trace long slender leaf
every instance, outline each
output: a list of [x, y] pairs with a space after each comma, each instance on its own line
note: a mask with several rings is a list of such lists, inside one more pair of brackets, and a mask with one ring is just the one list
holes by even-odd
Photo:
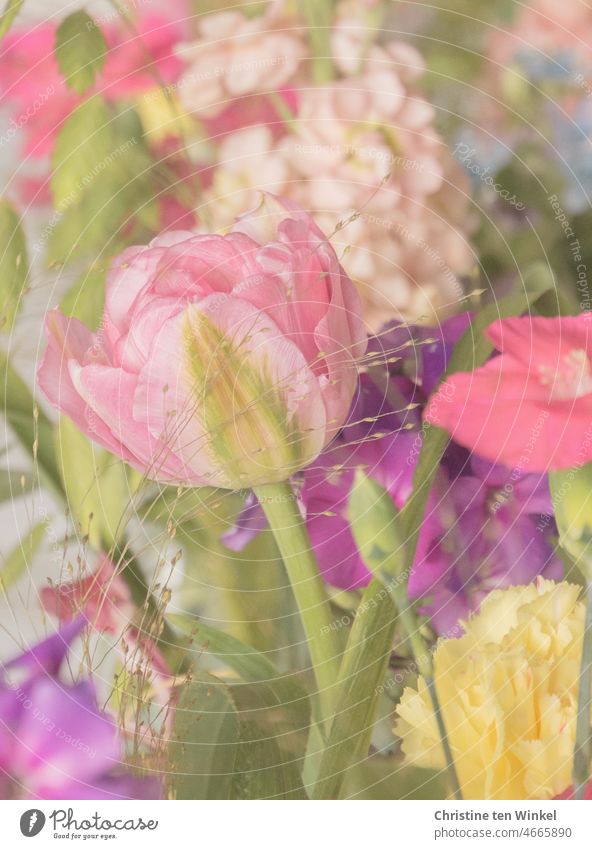
[[57, 431], [58, 449], [58, 461], [69, 508], [83, 536], [88, 536], [91, 545], [97, 550], [102, 545], [109, 549], [125, 530], [124, 514], [127, 501], [131, 497], [125, 467], [122, 462], [107, 452], [93, 445], [69, 418], [61, 417]]
[[169, 749], [172, 794], [178, 799], [230, 799], [240, 736], [240, 725], [237, 713], [228, 689], [225, 684], [210, 676], [203, 679], [190, 682], [183, 687], [175, 712], [175, 721]]
[[[484, 329], [497, 319], [522, 314], [546, 292], [554, 287], [555, 283], [549, 269], [541, 264], [536, 264], [525, 274], [522, 290], [511, 294], [480, 311], [454, 349], [446, 374], [470, 370], [481, 366], [493, 350], [492, 344], [483, 334]], [[437, 427], [432, 427], [427, 430], [414, 476], [413, 492], [401, 511], [401, 538], [406, 540], [408, 561], [413, 562], [419, 533], [430, 490], [442, 455], [449, 439], [447, 432]]]
[[[273, 663], [261, 653], [231, 636], [187, 616], [173, 615], [168, 617], [169, 622], [191, 638], [198, 658], [202, 661], [205, 653], [213, 654], [240, 677], [240, 681], [225, 677], [230, 693], [239, 713], [241, 745], [237, 752], [236, 775], [232, 789], [233, 798], [306, 798], [300, 772], [310, 725], [310, 704], [308, 695], [293, 676], [281, 675]], [[224, 672], [217, 670], [217, 675], [223, 678]]]
[[24, 0], [8, 0], [5, 4], [4, 9], [0, 18], [0, 38], [3, 38], [10, 28], [14, 20], [21, 10]]
[[[232, 799], [307, 799], [300, 775], [298, 759], [286, 756], [264, 715], [259, 711], [251, 711], [241, 706], [241, 740], [235, 763], [235, 775], [232, 785]], [[254, 684], [241, 688], [240, 693], [233, 689], [233, 698], [239, 702], [249, 694], [256, 700], [257, 696], [253, 694]]]
[[242, 682], [253, 686], [249, 688], [231, 682], [233, 695], [237, 692], [236, 698], [240, 700], [242, 691], [250, 693], [252, 709], [273, 711], [273, 725], [280, 747], [292, 755], [301, 756], [304, 752], [310, 721], [310, 703], [308, 695], [298, 680], [291, 675], [282, 675], [271, 661], [261, 653], [236, 638], [185, 615], [169, 615], [167, 621], [192, 639], [193, 650], [199, 659], [206, 652], [214, 655], [237, 674]]
[[101, 166], [113, 152], [113, 133], [111, 125], [111, 115], [106, 104], [99, 96], [95, 95], [78, 106], [71, 114], [61, 128], [57, 137], [52, 159], [52, 169], [51, 188], [56, 208], [61, 211], [73, 205], [87, 188], [100, 182], [97, 178], [102, 176]]
[[8, 331], [13, 327], [16, 316], [21, 304], [28, 277], [28, 264], [26, 242], [19, 215], [6, 200], [0, 198], [0, 325], [4, 331]]
[[336, 707], [327, 742], [321, 759], [313, 798], [331, 799], [339, 797], [340, 789], [351, 764], [360, 758], [365, 758], [372, 734], [375, 715], [379, 697], [379, 684], [384, 678], [388, 666], [396, 617], [396, 609], [384, 586], [373, 580], [371, 587], [376, 584], [373, 595], [366, 593], [358, 609], [341, 665], [337, 687]]
[[33, 527], [27, 536], [16, 545], [7, 557], [3, 565], [0, 569], [0, 587], [5, 591], [20, 578], [23, 573], [30, 567], [32, 560], [42, 541], [45, 533], [46, 527], [45, 522], [41, 521]]
[[21, 444], [36, 463], [42, 482], [48, 484], [55, 493], [63, 494], [61, 481], [54, 450], [53, 427], [43, 412], [39, 410], [27, 386], [13, 368], [6, 354], [0, 350], [0, 409]]
[[279, 673], [275, 665], [263, 654], [256, 649], [231, 636], [196, 619], [185, 615], [171, 614], [167, 618], [170, 623], [192, 639], [197, 648], [198, 652], [206, 651], [215, 655], [235, 671], [244, 681], [251, 682], [267, 681], [279, 678]]
[[105, 283], [107, 267], [107, 262], [102, 266], [91, 266], [73, 285], [66, 293], [60, 304], [60, 309], [65, 315], [76, 318], [92, 330], [96, 331], [99, 327], [103, 311], [105, 295]]

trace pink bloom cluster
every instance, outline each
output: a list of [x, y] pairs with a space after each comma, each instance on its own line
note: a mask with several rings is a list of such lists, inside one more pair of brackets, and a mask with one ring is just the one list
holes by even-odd
[[336, 79], [325, 83], [314, 82], [311, 55], [300, 20], [294, 17], [288, 4], [275, 2], [259, 17], [247, 18], [238, 12], [223, 12], [202, 18], [198, 39], [180, 52], [189, 65], [175, 90], [185, 110], [201, 120], [210, 136], [213, 172], [205, 194], [205, 215], [215, 227], [228, 227], [237, 213], [252, 201], [261, 188], [292, 199], [311, 212], [343, 256], [344, 267], [358, 285], [369, 324], [376, 330], [391, 317], [439, 316], [458, 301], [462, 291], [458, 278], [469, 271], [474, 260], [466, 237], [470, 226], [466, 181], [434, 128], [434, 108], [415, 90], [425, 66], [413, 47], [392, 39], [378, 45], [359, 4], [340, 3], [330, 38]]

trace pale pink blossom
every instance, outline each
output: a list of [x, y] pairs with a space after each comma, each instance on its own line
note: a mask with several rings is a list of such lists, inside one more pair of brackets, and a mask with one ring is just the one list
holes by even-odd
[[94, 335], [81, 323], [54, 310], [47, 317], [48, 346], [39, 370], [39, 383], [47, 398], [93, 439], [155, 480], [196, 486], [208, 484], [232, 489], [283, 480], [313, 460], [336, 434], [346, 418], [357, 383], [357, 361], [365, 352], [366, 336], [356, 289], [338, 262], [335, 252], [309, 216], [297, 207], [269, 196], [257, 210], [240, 218], [226, 236], [172, 231], [158, 237], [150, 245], [129, 248], [115, 260], [107, 281], [106, 304], [101, 330]]
[[205, 16], [199, 19], [199, 32], [196, 40], [179, 48], [179, 54], [188, 67], [179, 82], [179, 96], [186, 111], [204, 116], [214, 116], [220, 113], [235, 99], [263, 92], [273, 92], [281, 88], [294, 76], [305, 53], [301, 30], [298, 26], [286, 27], [282, 14], [282, 3], [270, 3], [263, 15], [248, 18], [239, 11], [229, 10]]

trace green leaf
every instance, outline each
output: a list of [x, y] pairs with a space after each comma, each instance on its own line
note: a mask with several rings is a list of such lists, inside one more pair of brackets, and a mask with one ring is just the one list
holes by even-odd
[[319, 0], [299, 0], [299, 9], [305, 25], [312, 59], [312, 70], [315, 81], [319, 83], [325, 83], [334, 77], [334, 70], [331, 55], [331, 44], [332, 2], [319, 2]]
[[374, 573], [382, 569], [394, 575], [402, 558], [403, 544], [399, 535], [399, 526], [397, 520], [398, 512], [389, 493], [374, 480], [358, 468], [348, 502], [348, 513], [349, 521], [356, 544], [365, 563]]
[[62, 126], [57, 137], [52, 158], [52, 168], [51, 189], [56, 209], [60, 214], [74, 205], [84, 191], [99, 184], [103, 173], [114, 156], [113, 131], [111, 125], [111, 115], [106, 104], [99, 96], [95, 95], [78, 106], [71, 114]]
[[[256, 685], [257, 700], [261, 708], [276, 710], [275, 721], [281, 735], [301, 734], [307, 731], [310, 723], [310, 706], [308, 694], [297, 680], [291, 675], [282, 675], [276, 667], [265, 655], [234, 637], [186, 615], [173, 615], [166, 616], [168, 622], [190, 638], [196, 654], [199, 659], [206, 653], [214, 655], [237, 674], [243, 682]], [[306, 742], [303, 741], [302, 753]]]
[[57, 434], [57, 451], [63, 485], [69, 508], [83, 536], [88, 536], [91, 546], [97, 549], [104, 547], [110, 548], [121, 536], [125, 528], [125, 507], [131, 494], [124, 464], [106, 451], [93, 445], [68, 417], [64, 416], [60, 418]]
[[549, 480], [554, 514], [559, 534], [559, 543], [574, 559], [579, 569], [589, 581], [592, 577], [589, 573], [590, 547], [592, 541], [592, 462], [575, 468], [551, 472], [549, 476]]
[[380, 693], [379, 685], [385, 675], [388, 666], [397, 612], [386, 588], [373, 580], [373, 594], [366, 592], [357, 611], [340, 668], [336, 691], [335, 703], [337, 707], [321, 759], [314, 791], [314, 798], [325, 799], [338, 798], [341, 787], [351, 763], [366, 756], [370, 742]]
[[134, 109], [118, 113], [96, 96], [82, 104], [61, 129], [53, 158], [54, 172], [51, 185], [57, 212], [47, 233], [49, 263], [56, 264], [87, 257], [98, 259], [100, 265], [131, 241], [136, 243], [146, 237], [145, 231], [135, 232], [142, 211], [156, 203], [152, 178], [153, 160], [144, 142], [141, 124]]
[[76, 318], [92, 330], [95, 331], [99, 328], [103, 312], [105, 296], [105, 284], [107, 268], [106, 263], [102, 266], [92, 265], [74, 284], [67, 292], [60, 305], [60, 309], [64, 315]]
[[101, 30], [94, 20], [82, 9], [67, 16], [61, 23], [56, 32], [55, 53], [57, 64], [69, 87], [80, 94], [93, 84], [97, 75], [103, 68], [107, 51], [107, 46]]
[[167, 617], [168, 621], [182, 632], [191, 638], [192, 642], [197, 646], [196, 651], [198, 655], [205, 651], [215, 655], [237, 673], [243, 681], [252, 682], [265, 681], [279, 677], [279, 672], [273, 663], [260, 652], [232, 636], [210, 626], [192, 617], [180, 614], [172, 614]]
[[20, 218], [10, 204], [4, 199], [0, 199], [0, 327], [5, 331], [11, 330], [25, 290], [28, 273], [28, 265], [26, 241], [20, 222]]
[[5, 4], [4, 9], [0, 18], [0, 38], [4, 37], [4, 36], [10, 28], [14, 20], [20, 11], [22, 7], [24, 0], [8, 0]]
[[415, 767], [404, 765], [398, 757], [376, 755], [361, 763], [357, 763], [349, 772], [346, 780], [343, 799], [400, 800], [408, 799], [419, 800], [446, 800], [448, 791], [443, 773]]
[[55, 457], [53, 427], [51, 423], [37, 405], [25, 383], [13, 369], [6, 354], [0, 350], [0, 408], [18, 440], [36, 464], [42, 482], [50, 486], [56, 494], [63, 495], [60, 475]]
[[233, 698], [240, 707], [240, 745], [237, 751], [235, 765], [235, 774], [232, 784], [232, 799], [307, 799], [295, 758], [285, 754], [279, 743], [281, 738], [273, 733], [273, 728], [265, 711], [250, 709], [249, 696], [257, 702], [258, 688], [252, 685], [232, 689]]
[[210, 675], [200, 680], [193, 681], [183, 686], [175, 711], [175, 720], [169, 747], [171, 786], [172, 793], [176, 799], [232, 799], [231, 793], [240, 733], [240, 722], [227, 686]]
[[0, 571], [0, 587], [5, 591], [20, 578], [23, 573], [31, 566], [32, 560], [44, 537], [46, 528], [46, 523], [42, 521], [35, 525], [26, 538], [18, 543], [7, 557]]
[[225, 677], [234, 703], [239, 711], [241, 745], [237, 753], [233, 798], [306, 798], [299, 770], [305, 751], [310, 722], [310, 704], [308, 695], [297, 680], [291, 675], [282, 675], [271, 661], [255, 649], [227, 634], [185, 615], [170, 615], [166, 620], [191, 638], [197, 658], [202, 662], [207, 653], [214, 655], [241, 678], [240, 683], [224, 675], [224, 670], [216, 669], [217, 677]]

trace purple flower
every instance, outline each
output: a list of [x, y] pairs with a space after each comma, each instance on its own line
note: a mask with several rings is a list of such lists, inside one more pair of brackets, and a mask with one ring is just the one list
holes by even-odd
[[[411, 494], [413, 473], [421, 447], [421, 408], [446, 368], [455, 343], [470, 324], [470, 314], [463, 314], [443, 323], [438, 329], [395, 324], [369, 343], [369, 354], [374, 363], [360, 379], [359, 391], [341, 434], [312, 465], [294, 480], [306, 524], [324, 579], [333, 586], [349, 590], [366, 586], [371, 577], [358, 552], [348, 521], [348, 502], [356, 467], [361, 467], [388, 491], [399, 509]], [[526, 474], [486, 463], [452, 442], [445, 454], [428, 501], [408, 588], [410, 599], [421, 601], [420, 610], [427, 615], [438, 634], [460, 635], [459, 620], [466, 618], [492, 589], [532, 581], [538, 574], [559, 579], [563, 571], [547, 535], [552, 528], [540, 520], [552, 510], [545, 476]], [[249, 497], [235, 527], [221, 538], [227, 546], [237, 551], [265, 527], [265, 518], [255, 498]]]
[[94, 688], [90, 680], [68, 685], [59, 679], [58, 673], [73, 639], [81, 632], [86, 623], [81, 617], [6, 665], [4, 674], [0, 680], [0, 798], [64, 799], [100, 799], [159, 798], [159, 782], [135, 777], [121, 769], [122, 747], [116, 725], [109, 715], [99, 710]]
[[408, 585], [409, 596], [412, 600], [430, 598], [420, 610], [430, 617], [432, 625], [439, 634], [451, 637], [463, 633], [459, 621], [478, 608], [484, 597], [494, 589], [529, 583], [538, 575], [558, 580], [562, 578], [563, 569], [547, 536], [548, 529], [542, 518], [551, 513], [551, 501], [545, 475], [523, 474], [498, 465], [492, 465], [474, 456], [469, 461], [468, 474], [465, 466], [455, 477], [445, 466], [439, 470], [427, 511], [427, 521], [440, 526], [428, 542], [422, 527], [423, 550], [416, 560]]

